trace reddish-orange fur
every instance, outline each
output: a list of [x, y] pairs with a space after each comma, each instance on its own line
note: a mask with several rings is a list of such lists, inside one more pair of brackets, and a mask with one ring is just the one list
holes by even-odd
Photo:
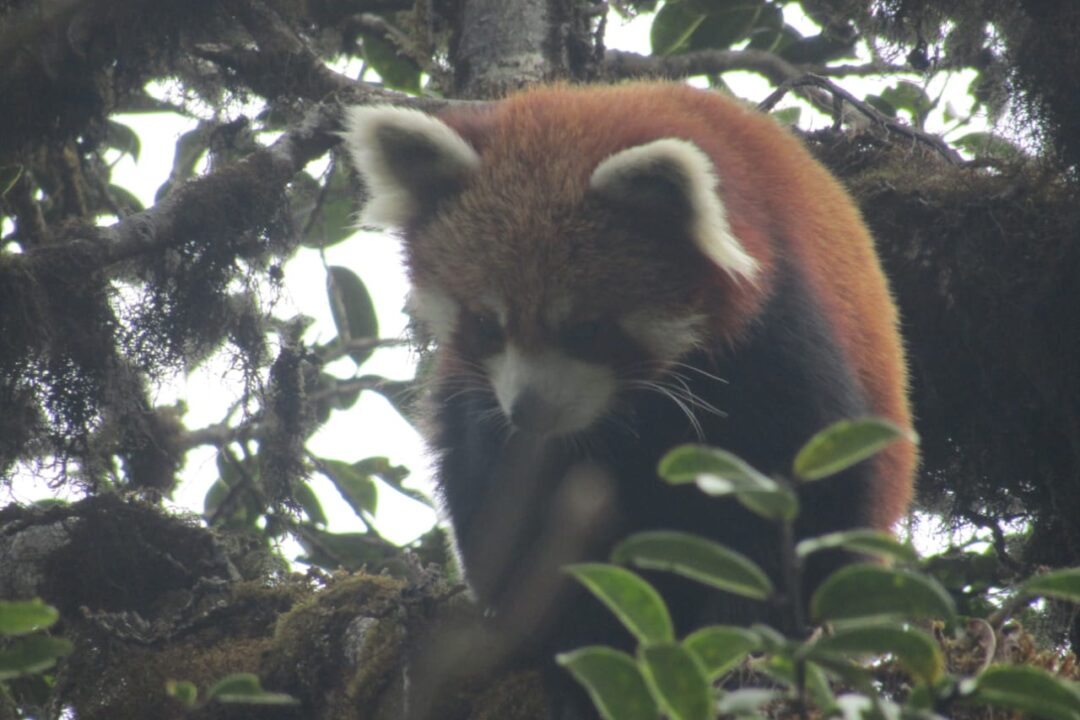
[[[513, 96], [485, 111], [450, 112], [442, 118], [480, 152], [485, 166], [496, 169], [480, 178], [466, 193], [477, 198], [499, 198], [502, 187], [535, 188], [553, 209], [579, 201], [597, 164], [615, 152], [665, 136], [690, 140], [712, 159], [720, 180], [719, 189], [734, 234], [762, 269], [755, 283], [734, 281], [718, 268], [704, 304], [717, 335], [737, 348], [741, 334], [768, 293], [777, 252], [793, 259], [821, 305], [839, 343], [875, 413], [906, 429], [911, 427], [904, 354], [897, 327], [899, 321], [869, 235], [855, 206], [836, 180], [813, 160], [797, 139], [778, 129], [774, 121], [726, 97], [672, 84], [633, 84], [598, 88], [547, 87]], [[917, 454], [912, 443], [896, 443], [876, 458], [878, 473], [869, 513], [876, 526], [886, 529], [904, 513], [910, 501]], [[502, 204], [508, 226], [520, 221], [542, 229], [548, 218], [514, 217], [514, 213], [536, 213], [533, 205]], [[485, 258], [485, 272], [500, 271], [515, 284], [530, 282], [509, 259], [493, 269], [494, 258]], [[552, 164], [548, 148], [560, 144], [575, 149]], [[461, 266], [459, 248], [441, 249], [451, 266]]]

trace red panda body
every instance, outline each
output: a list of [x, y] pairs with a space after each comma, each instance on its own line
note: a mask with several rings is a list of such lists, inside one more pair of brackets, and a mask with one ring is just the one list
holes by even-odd
[[[481, 600], [522, 625], [531, 623], [559, 649], [611, 638], [604, 611], [580, 594], [567, 604], [559, 564], [604, 558], [620, 536], [643, 529], [675, 529], [702, 534], [735, 547], [775, 572], [777, 550], [774, 530], [728, 501], [708, 499], [692, 488], [671, 488], [655, 477], [658, 459], [677, 444], [699, 441], [733, 451], [767, 473], [787, 474], [796, 449], [814, 433], [837, 419], [873, 414], [910, 428], [905, 366], [895, 310], [872, 243], [851, 199], [800, 143], [770, 120], [719, 94], [666, 84], [635, 84], [613, 87], [551, 87], [527, 91], [482, 109], [456, 109], [436, 119], [393, 107], [351, 110], [345, 139], [371, 191], [368, 219], [403, 229], [413, 312], [436, 340], [430, 441], [439, 463], [439, 485], [467, 578]], [[832, 479], [805, 488], [798, 530], [802, 536], [861, 526], [887, 529], [908, 507], [916, 458], [912, 445], [902, 443]], [[760, 610], [677, 580], [659, 579], [682, 631], [708, 621], [757, 620]]]

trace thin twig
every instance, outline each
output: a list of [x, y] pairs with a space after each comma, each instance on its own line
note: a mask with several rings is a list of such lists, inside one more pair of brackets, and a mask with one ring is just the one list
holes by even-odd
[[831, 93], [834, 98], [840, 98], [865, 116], [891, 133], [928, 145], [944, 157], [952, 165], [963, 165], [963, 158], [938, 136], [921, 131], [885, 115], [826, 78], [812, 74], [806, 74], [798, 78], [781, 83], [779, 87], [757, 106], [759, 111], [768, 112], [788, 92], [796, 88], [809, 86], [821, 88]]

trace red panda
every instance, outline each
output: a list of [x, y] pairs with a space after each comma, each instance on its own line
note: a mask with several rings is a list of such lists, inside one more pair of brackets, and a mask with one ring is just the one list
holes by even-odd
[[[656, 477], [657, 460], [679, 443], [702, 442], [732, 451], [767, 473], [786, 474], [799, 446], [834, 420], [873, 414], [910, 428], [906, 373], [896, 310], [867, 229], [841, 185], [773, 120], [719, 94], [673, 84], [629, 84], [609, 87], [543, 86], [479, 108], [455, 108], [437, 117], [394, 107], [358, 107], [348, 110], [344, 141], [370, 193], [363, 221], [401, 229], [411, 289], [410, 308], [436, 344], [430, 403], [430, 443], [437, 459], [440, 491], [466, 577], [482, 602], [519, 620], [536, 620], [536, 634], [560, 650], [618, 634], [585, 599], [555, 580], [561, 562], [605, 559], [617, 539], [639, 529], [677, 529], [704, 535], [739, 549], [775, 573], [775, 530], [728, 501], [707, 498], [692, 488], [667, 486]], [[809, 485], [801, 493], [800, 536], [862, 526], [888, 529], [909, 506], [916, 458], [912, 444], [900, 443], [832, 479]], [[712, 621], [753, 619], [761, 613], [718, 593], [656, 576], [681, 631]], [[810, 568], [812, 585], [828, 568]]]

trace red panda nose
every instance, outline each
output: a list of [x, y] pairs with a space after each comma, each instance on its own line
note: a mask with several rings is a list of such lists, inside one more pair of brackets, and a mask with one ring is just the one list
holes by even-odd
[[527, 433], [542, 434], [552, 429], [555, 425], [558, 415], [557, 409], [536, 391], [532, 390], [524, 390], [515, 398], [510, 411], [510, 420], [514, 427]]

